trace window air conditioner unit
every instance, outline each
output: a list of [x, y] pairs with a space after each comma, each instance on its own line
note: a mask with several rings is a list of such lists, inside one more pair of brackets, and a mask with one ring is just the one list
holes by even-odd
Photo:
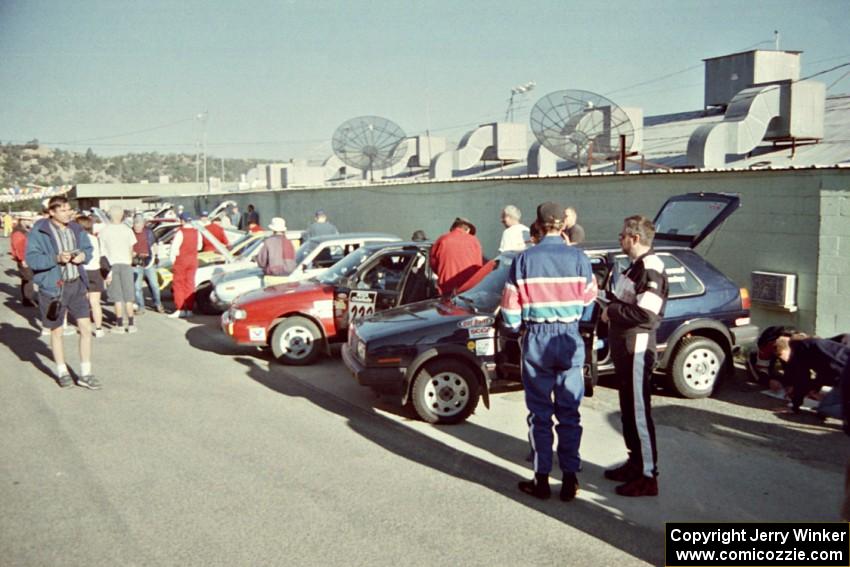
[[797, 310], [796, 299], [796, 275], [762, 271], [752, 271], [751, 278], [752, 300], [762, 304], [775, 306], [793, 312]]

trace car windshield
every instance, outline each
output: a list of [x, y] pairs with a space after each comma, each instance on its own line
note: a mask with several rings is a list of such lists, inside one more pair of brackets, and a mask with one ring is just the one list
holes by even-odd
[[667, 203], [655, 221], [656, 233], [661, 234], [685, 236], [692, 237], [700, 234], [713, 222], [728, 204], [724, 201], [700, 200], [702, 201], [676, 201]]
[[256, 240], [250, 243], [245, 246], [234, 255], [234, 257], [244, 258], [248, 258], [254, 250], [256, 250], [262, 243], [264, 239], [262, 238], [257, 238]]
[[361, 247], [344, 258], [316, 278], [320, 283], [327, 284], [334, 284], [344, 278], [349, 276], [354, 273], [357, 269], [370, 255], [370, 250]]
[[501, 256], [494, 261], [496, 264], [492, 271], [488, 274], [474, 287], [461, 293], [452, 300], [458, 305], [467, 307], [474, 306], [476, 311], [487, 312], [494, 312], [501, 301], [503, 291], [514, 256]]
[[242, 246], [248, 239], [252, 238], [252, 233], [248, 233], [241, 236], [237, 239], [229, 244], [229, 248], [232, 253], [237, 248]]
[[296, 265], [300, 265], [307, 256], [317, 248], [319, 244], [318, 241], [310, 239], [303, 243], [298, 249], [296, 253], [295, 260]]

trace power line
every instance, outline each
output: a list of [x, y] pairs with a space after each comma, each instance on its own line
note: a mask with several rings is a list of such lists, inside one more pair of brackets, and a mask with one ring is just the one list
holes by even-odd
[[165, 124], [135, 131], [112, 135], [106, 136], [68, 141], [52, 142], [44, 142], [56, 145], [70, 145], [101, 140], [118, 138], [166, 128], [179, 124], [195, 120], [194, 117], [179, 120]]

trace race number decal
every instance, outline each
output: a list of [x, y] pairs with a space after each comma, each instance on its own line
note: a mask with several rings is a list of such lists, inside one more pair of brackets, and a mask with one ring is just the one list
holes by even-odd
[[348, 317], [349, 321], [354, 321], [374, 314], [377, 293], [370, 291], [360, 291], [352, 290], [349, 297]]

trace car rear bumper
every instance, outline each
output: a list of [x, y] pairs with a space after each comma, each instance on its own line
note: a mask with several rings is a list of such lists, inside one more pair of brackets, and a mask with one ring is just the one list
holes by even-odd
[[351, 350], [349, 345], [346, 342], [341, 349], [341, 355], [344, 363], [349, 370], [356, 381], [362, 386], [374, 387], [384, 389], [389, 389], [400, 388], [404, 380], [405, 370], [399, 367], [377, 368], [365, 366], [358, 360]]
[[755, 325], [749, 324], [730, 328], [730, 332], [732, 336], [734, 349], [740, 349], [756, 343], [759, 333], [759, 328]]
[[210, 295], [210, 301], [213, 306], [222, 310], [227, 310], [230, 306], [232, 302], [230, 301], [225, 301], [218, 297], [215, 291], [212, 291]]

